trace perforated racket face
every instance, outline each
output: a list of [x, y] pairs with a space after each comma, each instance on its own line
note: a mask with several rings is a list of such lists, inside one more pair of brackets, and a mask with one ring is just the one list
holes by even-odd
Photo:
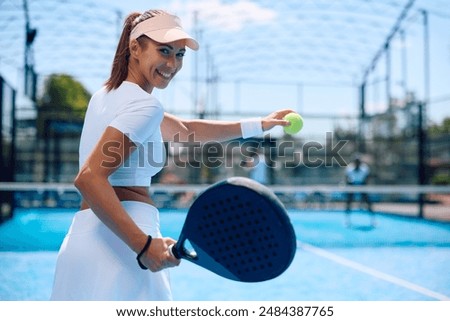
[[197, 253], [197, 258], [192, 261], [222, 276], [235, 280], [247, 282], [256, 282], [271, 279], [277, 276], [287, 269], [293, 259], [296, 248], [295, 234], [289, 219], [283, 206], [273, 193], [269, 192], [266, 187], [244, 178], [218, 184], [201, 194], [191, 207], [183, 229], [183, 234], [189, 241]]

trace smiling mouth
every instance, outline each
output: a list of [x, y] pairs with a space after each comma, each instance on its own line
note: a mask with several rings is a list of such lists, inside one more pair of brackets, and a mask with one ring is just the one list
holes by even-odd
[[171, 78], [172, 74], [173, 73], [168, 73], [162, 72], [158, 70], [155, 71], [159, 74], [157, 75], [159, 75], [163, 78], [167, 80], [169, 80]]

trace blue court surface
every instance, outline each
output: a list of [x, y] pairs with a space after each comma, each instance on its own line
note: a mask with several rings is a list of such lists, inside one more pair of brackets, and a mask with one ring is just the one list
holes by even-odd
[[[288, 270], [276, 279], [260, 283], [241, 283], [224, 279], [186, 261], [176, 268], [171, 269], [171, 281], [175, 300], [189, 300], [202, 301], [206, 300], [309, 301], [369, 301], [386, 300], [399, 301], [450, 300], [450, 224], [433, 222], [378, 213], [376, 217], [377, 224], [375, 228], [370, 227], [370, 218], [364, 211], [354, 212], [352, 216], [353, 225], [349, 228], [344, 226], [344, 213], [339, 211], [317, 211], [289, 210], [296, 231], [298, 247], [294, 261]], [[18, 209], [13, 219], [0, 225], [0, 300], [49, 300], [57, 251], [69, 226], [75, 210], [65, 209]], [[163, 235], [175, 238], [179, 235], [186, 211], [176, 210], [161, 210], [161, 224]]]

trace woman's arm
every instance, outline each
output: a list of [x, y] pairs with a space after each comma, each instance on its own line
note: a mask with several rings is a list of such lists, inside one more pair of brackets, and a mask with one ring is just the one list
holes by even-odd
[[[164, 141], [177, 141], [184, 142], [193, 141], [203, 143], [214, 141], [220, 142], [242, 137], [241, 126], [240, 121], [228, 121], [208, 120], [198, 119], [190, 120], [182, 119], [166, 112], [161, 127]], [[270, 129], [278, 125], [285, 126], [290, 123], [282, 118], [287, 114], [294, 111], [286, 108], [272, 113], [261, 119], [262, 129], [265, 131]]]
[[[104, 224], [108, 227], [126, 243], [135, 253], [139, 253], [144, 246], [147, 240], [147, 235], [138, 227], [125, 210], [121, 204], [113, 188], [107, 179], [129, 156], [136, 148], [134, 144], [128, 137], [118, 130], [112, 127], [107, 127], [103, 135], [87, 160], [80, 170], [75, 180], [75, 185], [82, 195], [84, 200]], [[149, 249], [141, 258], [141, 262], [151, 270], [156, 271], [160, 270], [166, 267], [178, 265], [179, 261], [174, 259], [168, 252], [168, 246], [176, 241], [166, 238], [164, 239], [158, 238], [153, 239]]]

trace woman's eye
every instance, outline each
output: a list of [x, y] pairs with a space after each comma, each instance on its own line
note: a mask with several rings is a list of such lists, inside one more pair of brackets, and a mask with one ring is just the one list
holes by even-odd
[[185, 52], [181, 52], [177, 54], [178, 59], [179, 58], [183, 58], [185, 56]]
[[170, 53], [169, 49], [165, 48], [161, 48], [159, 51], [164, 55], [169, 55]]

